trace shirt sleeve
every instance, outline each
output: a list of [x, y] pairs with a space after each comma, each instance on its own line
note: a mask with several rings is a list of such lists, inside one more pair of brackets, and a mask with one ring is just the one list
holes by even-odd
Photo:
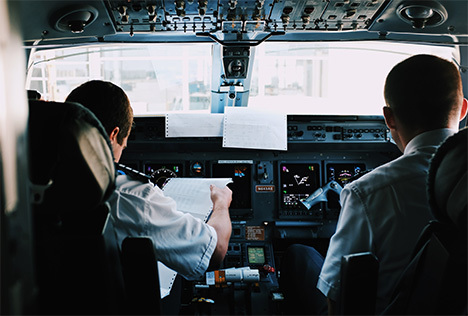
[[336, 232], [331, 238], [329, 248], [318, 280], [317, 287], [324, 295], [335, 301], [339, 300], [340, 288], [341, 260], [343, 256], [361, 252], [372, 251], [372, 233], [366, 210], [366, 205], [361, 198], [358, 189], [350, 184], [345, 187], [341, 194], [341, 199], [342, 209], [338, 220]]
[[217, 243], [217, 235], [215, 230], [207, 224], [191, 215], [177, 211], [175, 200], [165, 196], [161, 190], [148, 184], [144, 184], [136, 189], [121, 188], [117, 193], [117, 197], [113, 202], [115, 206], [114, 214], [118, 238], [121, 242], [126, 236], [143, 236], [151, 238], [155, 249], [156, 258], [170, 268], [176, 271], [187, 279], [196, 279], [202, 276], [208, 267]]

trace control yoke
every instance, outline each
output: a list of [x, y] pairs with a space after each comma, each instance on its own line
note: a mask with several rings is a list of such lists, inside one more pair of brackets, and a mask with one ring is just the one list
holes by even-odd
[[337, 193], [339, 195], [341, 192], [343, 188], [342, 187], [338, 182], [334, 181], [330, 181], [329, 183], [313, 192], [306, 200], [300, 202], [307, 208], [307, 210], [313, 208], [311, 207], [321, 202], [325, 202], [328, 201], [327, 196], [328, 191], [332, 191]]

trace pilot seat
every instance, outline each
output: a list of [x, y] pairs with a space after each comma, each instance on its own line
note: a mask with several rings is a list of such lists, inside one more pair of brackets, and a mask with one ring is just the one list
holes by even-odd
[[[430, 207], [435, 219], [429, 222], [419, 237], [410, 262], [400, 277], [389, 304], [382, 314], [387, 315], [467, 315], [467, 248], [467, 224], [468, 180], [467, 176], [468, 156], [468, 129], [465, 128], [449, 138], [439, 147], [432, 160], [428, 174], [427, 187]], [[342, 287], [342, 297], [341, 314], [371, 314], [375, 305], [375, 288], [377, 280], [378, 262], [374, 255], [369, 253], [361, 253], [343, 259], [352, 263], [341, 277], [351, 280], [348, 287]], [[363, 283], [374, 291], [360, 291]], [[355, 300], [356, 294], [359, 299]]]
[[118, 247], [109, 216], [109, 207], [106, 201], [114, 190], [116, 174], [111, 146], [106, 133], [101, 124], [91, 112], [79, 104], [29, 100], [29, 162], [35, 248], [36, 272], [38, 288], [38, 314], [118, 314], [122, 309], [124, 291]]
[[465, 128], [446, 140], [439, 148], [432, 160], [428, 176], [428, 191], [429, 201], [435, 220], [430, 222], [425, 228], [419, 240], [411, 262], [403, 274], [394, 295], [391, 303], [383, 313], [387, 315], [402, 314], [451, 315], [466, 315], [467, 309], [467, 213], [468, 191], [467, 185], [468, 143], [468, 129]]

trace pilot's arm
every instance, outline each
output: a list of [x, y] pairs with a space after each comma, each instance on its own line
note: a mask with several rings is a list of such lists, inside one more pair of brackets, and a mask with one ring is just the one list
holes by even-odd
[[229, 213], [229, 208], [232, 198], [232, 191], [226, 187], [222, 188], [222, 189], [212, 185], [210, 186], [211, 192], [211, 197], [213, 204], [213, 210], [210, 218], [207, 223], [209, 225], [214, 228], [217, 234], [217, 244], [210, 261], [210, 267], [215, 268], [222, 262], [227, 251], [232, 229]]
[[117, 188], [110, 200], [111, 206], [111, 216], [113, 220], [117, 238], [120, 244], [128, 236], [146, 236], [152, 239], [155, 250], [156, 259], [177, 272], [189, 280], [198, 279], [203, 275], [213, 260], [222, 260], [226, 251], [231, 230], [228, 208], [231, 200], [231, 191], [227, 189], [218, 189], [212, 190], [213, 212], [209, 225], [189, 214], [178, 211], [176, 203], [172, 198], [164, 196], [163, 192], [156, 186], [129, 178], [125, 175], [117, 176]]

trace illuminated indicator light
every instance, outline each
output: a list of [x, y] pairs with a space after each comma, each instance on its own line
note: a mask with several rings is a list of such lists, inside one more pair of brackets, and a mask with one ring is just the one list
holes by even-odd
[[245, 175], [244, 171], [246, 170], [246, 167], [235, 167], [235, 168], [234, 172], [235, 176], [240, 177], [244, 177]]

